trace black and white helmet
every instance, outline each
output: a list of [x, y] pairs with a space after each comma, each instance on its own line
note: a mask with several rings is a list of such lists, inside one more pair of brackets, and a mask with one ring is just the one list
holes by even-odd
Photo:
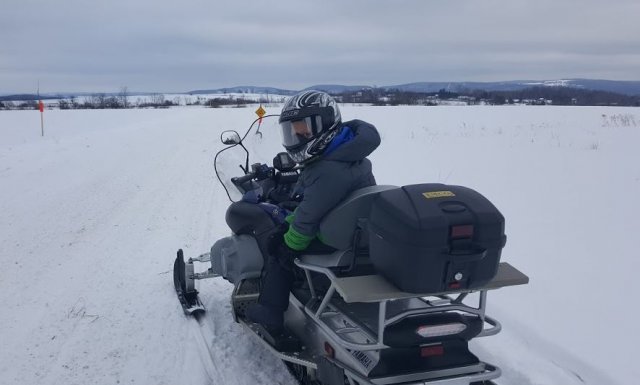
[[341, 115], [336, 101], [325, 92], [311, 90], [298, 93], [287, 100], [280, 115], [279, 121], [282, 135], [283, 145], [292, 158], [297, 163], [303, 163], [322, 153], [337, 133], [337, 128], [341, 122]]

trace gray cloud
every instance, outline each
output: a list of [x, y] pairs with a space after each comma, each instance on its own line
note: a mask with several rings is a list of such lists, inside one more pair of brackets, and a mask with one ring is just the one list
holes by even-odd
[[9, 0], [3, 4], [0, 23], [0, 93], [33, 91], [39, 79], [43, 91], [115, 91], [126, 84], [130, 90], [173, 91], [241, 85], [268, 85], [285, 88], [299, 88], [319, 83], [383, 85], [423, 81], [482, 81], [579, 77], [637, 80], [640, 63], [640, 27], [637, 21], [640, 10], [640, 3], [635, 0], [602, 1], [582, 0], [330, 0], [319, 1], [289, 0], [268, 1], [186, 0], [182, 2], [159, 0], [92, 2], [77, 0], [66, 0], [57, 4], [44, 0]]

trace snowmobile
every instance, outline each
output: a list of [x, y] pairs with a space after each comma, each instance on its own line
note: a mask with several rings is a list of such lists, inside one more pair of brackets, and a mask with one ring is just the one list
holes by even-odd
[[[249, 166], [249, 152], [242, 143], [254, 124], [241, 139], [237, 131], [224, 131], [220, 138], [225, 147], [213, 159], [216, 173], [231, 202], [225, 219], [233, 234], [215, 242], [209, 252], [185, 260], [182, 250], [178, 250], [174, 266], [174, 282], [176, 293], [186, 315], [198, 318], [206, 312], [195, 286], [197, 280], [221, 277], [234, 285], [231, 297], [232, 317], [285, 364], [300, 383], [329, 385], [452, 384], [490, 384], [502, 374], [499, 367], [482, 361], [468, 349], [469, 341], [474, 338], [491, 336], [501, 332], [501, 323], [485, 314], [488, 291], [528, 283], [528, 277], [507, 262], [500, 262], [501, 250], [505, 244], [504, 219], [497, 209], [482, 195], [466, 187], [427, 183], [405, 186], [378, 185], [355, 191], [324, 217], [320, 225], [321, 248], [310, 247], [295, 260], [296, 279], [285, 315], [285, 331], [277, 335], [245, 319], [245, 309], [259, 299], [262, 274], [269, 238], [282, 229], [285, 216], [301, 201], [294, 188], [300, 171], [286, 152], [277, 154], [271, 165], [257, 163]], [[231, 178], [232, 183], [242, 194], [242, 199], [234, 203], [218, 172], [216, 162], [221, 152], [240, 146], [247, 153], [242, 176]], [[195, 263], [211, 264], [204, 272], [196, 272]]]

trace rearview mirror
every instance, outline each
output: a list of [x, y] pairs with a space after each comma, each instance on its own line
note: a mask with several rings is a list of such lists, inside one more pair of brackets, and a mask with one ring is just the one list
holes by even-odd
[[226, 130], [228, 131], [223, 131], [221, 134], [221, 140], [223, 144], [228, 145], [238, 144], [242, 141], [239, 135], [236, 131], [232, 130]]

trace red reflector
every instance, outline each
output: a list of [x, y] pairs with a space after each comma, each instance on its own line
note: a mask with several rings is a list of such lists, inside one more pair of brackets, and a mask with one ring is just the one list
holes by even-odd
[[451, 238], [472, 238], [473, 236], [474, 230], [474, 226], [472, 225], [459, 225], [457, 226], [452, 226], [451, 229]]
[[448, 284], [449, 288], [453, 289], [457, 289], [461, 287], [461, 284], [458, 282], [453, 282]]
[[327, 342], [324, 343], [324, 348], [326, 356], [330, 358], [334, 358], [335, 354], [335, 352], [332, 346]]
[[425, 357], [440, 356], [444, 355], [444, 349], [442, 345], [433, 345], [435, 346], [430, 346], [422, 347], [421, 350], [421, 357]]

